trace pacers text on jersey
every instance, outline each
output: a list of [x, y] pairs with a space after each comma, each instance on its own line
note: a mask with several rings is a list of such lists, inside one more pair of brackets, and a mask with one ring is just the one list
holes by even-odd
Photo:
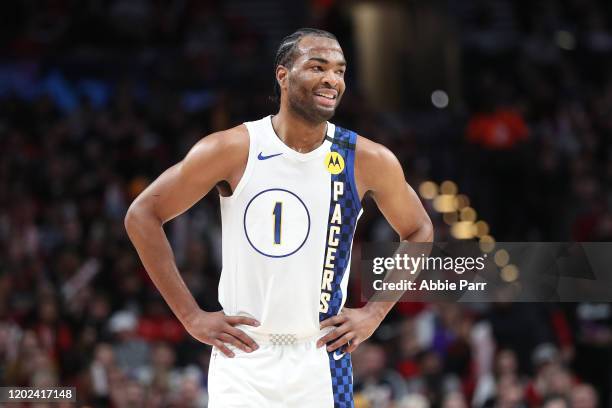
[[332, 196], [333, 213], [328, 226], [327, 243], [324, 259], [324, 264], [322, 280], [319, 312], [324, 313], [328, 311], [331, 298], [332, 288], [332, 283], [334, 279], [335, 269], [336, 254], [339, 243], [339, 236], [341, 231], [342, 217], [342, 211], [339, 199], [344, 193], [344, 183], [339, 181], [333, 181]]

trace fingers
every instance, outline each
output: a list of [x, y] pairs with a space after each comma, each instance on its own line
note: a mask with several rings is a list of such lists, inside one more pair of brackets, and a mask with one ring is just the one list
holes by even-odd
[[[349, 343], [354, 336], [352, 333], [347, 333], [331, 344], [331, 345], [327, 346], [327, 350], [328, 352], [332, 352], [337, 349]], [[346, 350], [346, 352], [350, 352], [348, 351], [350, 347], [350, 345]]]
[[331, 317], [325, 320], [320, 323], [320, 329], [327, 327], [335, 326], [339, 325], [343, 323], [347, 320], [347, 316], [342, 314]]
[[231, 358], [235, 356], [235, 353], [230, 350], [227, 346], [227, 343], [245, 352], [249, 353], [258, 348], [258, 345], [248, 336], [242, 331], [234, 327], [234, 325], [242, 324], [256, 327], [261, 324], [255, 319], [244, 316], [227, 316], [223, 315], [224, 322], [222, 325], [221, 333], [217, 335], [215, 340], [211, 344], [219, 349], [222, 353]]
[[350, 331], [350, 326], [348, 325], [343, 325], [341, 326], [336, 328], [330, 332], [328, 333], [317, 341], [317, 347], [319, 348], [337, 338], [345, 334]]
[[236, 355], [220, 340], [215, 340], [212, 344], [218, 349], [225, 355], [230, 358], [232, 358]]
[[252, 350], [254, 350], [258, 349], [258, 346], [256, 342], [243, 332], [243, 331], [232, 326], [228, 326], [225, 331], [230, 334], [232, 336], [237, 339]]
[[219, 335], [219, 339], [223, 341], [224, 343], [233, 345], [233, 346], [246, 352], [249, 353], [253, 351], [252, 349], [232, 335], [225, 333], [223, 333]]
[[252, 326], [257, 327], [261, 324], [256, 320], [255, 319], [243, 316], [225, 316], [225, 320], [231, 325], [234, 326], [240, 324]]
[[358, 348], [357, 347], [362, 343], [357, 338], [353, 338], [352, 340], [348, 342], [347, 348], [344, 350], [349, 354]]

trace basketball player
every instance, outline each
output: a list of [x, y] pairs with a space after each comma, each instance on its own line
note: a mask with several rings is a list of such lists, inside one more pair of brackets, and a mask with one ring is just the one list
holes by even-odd
[[[277, 53], [275, 74], [280, 98], [280, 109], [276, 114], [204, 137], [191, 150], [182, 161], [167, 170], [136, 198], [128, 211], [125, 221], [126, 229], [149, 275], [187, 331], [199, 341], [213, 346], [209, 371], [210, 407], [311, 407], [353, 407], [350, 353], [373, 333], [392, 306], [394, 302], [373, 302], [360, 309], [344, 309], [353, 235], [365, 194], [373, 198], [387, 220], [403, 241], [425, 242], [432, 241], [432, 225], [417, 196], [406, 182], [399, 162], [387, 148], [329, 122], [344, 93], [346, 62], [336, 38], [328, 32], [311, 29], [301, 29], [283, 40]], [[162, 225], [194, 205], [215, 186], [220, 194], [223, 266], [219, 286], [219, 300], [223, 311], [209, 312], [201, 310], [182, 280]]]

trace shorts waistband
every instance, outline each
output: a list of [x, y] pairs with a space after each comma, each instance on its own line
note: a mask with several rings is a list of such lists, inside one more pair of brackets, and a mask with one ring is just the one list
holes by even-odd
[[306, 343], [311, 341], [315, 341], [324, 336], [332, 330], [332, 328], [326, 328], [314, 333], [299, 334], [289, 333], [265, 333], [245, 331], [246, 334], [259, 344], [276, 345], [282, 346], [287, 345], [292, 345], [302, 343]]

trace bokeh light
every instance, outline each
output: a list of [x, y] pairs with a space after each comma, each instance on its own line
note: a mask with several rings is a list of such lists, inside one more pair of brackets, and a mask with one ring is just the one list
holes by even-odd
[[468, 221], [472, 222], [476, 221], [477, 216], [476, 211], [472, 208], [470, 207], [466, 207], [460, 210], [460, 217], [461, 221]]
[[441, 90], [435, 90], [431, 95], [431, 101], [433, 105], [437, 108], [442, 109], [447, 107], [449, 103], [449, 97], [447, 93], [445, 91]]
[[429, 200], [434, 199], [438, 194], [438, 185], [435, 183], [431, 181], [426, 181], [422, 183], [421, 183], [419, 187], [419, 194], [420, 194], [422, 198]]
[[494, 260], [497, 266], [502, 267], [506, 266], [508, 264], [510, 257], [508, 252], [504, 249], [497, 250], [494, 256]]
[[460, 194], [455, 197], [456, 203], [456, 207], [459, 211], [460, 210], [466, 207], [470, 206], [470, 201], [469, 197], [464, 194]]
[[479, 238], [479, 245], [481, 250], [486, 253], [488, 253], [492, 252], [495, 247], [495, 240], [492, 236], [488, 235], [485, 235]]
[[451, 234], [454, 238], [459, 239], [470, 239], [474, 237], [474, 232], [473, 223], [469, 221], [459, 221], [451, 226]]
[[503, 267], [500, 274], [501, 278], [506, 282], [513, 282], [517, 280], [519, 276], [519, 270], [515, 265], [511, 264], [510, 264]]
[[479, 220], [474, 224], [475, 230], [475, 235], [480, 238], [481, 237], [486, 235], [489, 234], [490, 230], [489, 225], [485, 221]]
[[441, 213], [456, 212], [455, 199], [454, 195], [447, 194], [443, 194], [435, 197], [433, 202], [433, 206], [435, 210]]
[[445, 213], [443, 215], [443, 220], [446, 224], [450, 226], [457, 222], [459, 219], [458, 213], [455, 211], [451, 212]]
[[440, 190], [442, 194], [452, 195], [456, 195], [458, 191], [458, 189], [457, 184], [452, 181], [448, 180], [441, 182]]

